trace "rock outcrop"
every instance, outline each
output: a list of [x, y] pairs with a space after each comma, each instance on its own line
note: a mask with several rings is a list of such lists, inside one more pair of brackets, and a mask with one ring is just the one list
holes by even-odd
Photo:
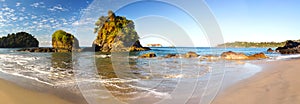
[[226, 52], [224, 52], [221, 54], [221, 58], [229, 60], [243, 60], [248, 59], [248, 56], [242, 53], [238, 53], [230, 51]]
[[57, 50], [53, 48], [25, 48], [23, 49], [18, 50], [16, 51], [30, 52], [56, 52]]
[[164, 57], [167, 58], [179, 58], [181, 56], [178, 54], [168, 54]]
[[211, 62], [212, 61], [216, 61], [220, 59], [220, 57], [219, 56], [209, 55], [205, 55], [200, 57], [200, 61], [202, 61], [206, 60]]
[[252, 55], [248, 56], [248, 59], [252, 60], [251, 59], [253, 60], [258, 59], [264, 59], [269, 58], [263, 53], [259, 53]]
[[271, 48], [269, 48], [268, 47], [267, 52], [271, 52], [270, 53], [275, 51]]
[[57, 52], [72, 52], [74, 50], [79, 49], [79, 43], [77, 39], [71, 34], [68, 33], [62, 30], [57, 30], [59, 31], [54, 32], [52, 36], [52, 44], [53, 48], [57, 50]]
[[223, 59], [230, 60], [249, 60], [262, 59], [269, 58], [263, 53], [259, 53], [252, 55], [248, 56], [243, 53], [238, 53], [230, 51], [226, 52], [223, 52], [221, 55], [222, 60]]
[[95, 51], [108, 52], [131, 51], [139, 51], [150, 50], [150, 48], [143, 47], [140, 43], [138, 39], [139, 39], [137, 32], [135, 31], [134, 22], [122, 16], [116, 16], [112, 11], [108, 11], [108, 16], [103, 16], [99, 18], [99, 20], [94, 24], [96, 25], [95, 32], [96, 33], [98, 34], [92, 45], [95, 50]]
[[151, 53], [142, 54], [144, 55], [139, 56], [139, 58], [152, 58], [156, 57], [156, 54], [153, 52], [149, 52]]
[[186, 59], [187, 58], [197, 58], [199, 55], [195, 52], [189, 51], [191, 52], [188, 52], [184, 55]]
[[35, 37], [28, 33], [24, 32], [17, 32], [19, 33], [8, 34], [8, 36], [3, 36], [5, 37], [0, 38], [0, 48], [18, 48], [37, 47], [39, 46], [39, 42], [38, 41]]
[[200, 56], [201, 55], [199, 55], [195, 52], [189, 51], [191, 52], [188, 52], [184, 54], [167, 54], [163, 57], [166, 58], [196, 58]]
[[300, 43], [299, 42], [295, 42], [290, 40], [288, 40], [285, 45], [286, 46], [280, 47], [279, 46], [276, 50], [276, 52], [278, 52], [282, 54], [296, 54], [300, 53]]

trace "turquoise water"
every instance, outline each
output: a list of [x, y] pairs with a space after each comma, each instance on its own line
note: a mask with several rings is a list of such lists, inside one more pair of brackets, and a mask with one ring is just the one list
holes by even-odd
[[[300, 57], [297, 55], [281, 55], [277, 53], [270, 53], [266, 52], [267, 48], [211, 48], [203, 47], [195, 48], [179, 47], [175, 48], [163, 47], [157, 47], [150, 50], [160, 57], [148, 59], [141, 59], [136, 57], [150, 51], [132, 53], [113, 53], [109, 55], [101, 53], [86, 52], [80, 53], [40, 53], [16, 52], [17, 49], [0, 49], [0, 71], [8, 75], [22, 77], [29, 80], [33, 80], [48, 86], [69, 88], [71, 92], [76, 85], [81, 90], [76, 93], [83, 94], [89, 103], [97, 103], [98, 101], [107, 102], [114, 101], [132, 103], [144, 102], [145, 103], [153, 103], [161, 101], [171, 102], [193, 103], [197, 102], [204, 103], [209, 103], [214, 97], [222, 86], [234, 83], [238, 81], [249, 77], [260, 71], [262, 68], [251, 63], [258, 61], [273, 61], [295, 57]], [[271, 58], [262, 60], [240, 61], [212, 60], [199, 60], [199, 58], [163, 58], [165, 55], [170, 53], [183, 54], [190, 51], [194, 51], [201, 56], [210, 55], [220, 56], [221, 53], [227, 51], [242, 52], [249, 55], [261, 52], [264, 53]]]

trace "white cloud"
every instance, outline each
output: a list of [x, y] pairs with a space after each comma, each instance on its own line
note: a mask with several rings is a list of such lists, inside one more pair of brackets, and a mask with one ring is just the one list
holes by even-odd
[[78, 21], [73, 22], [72, 25], [73, 26], [79, 26], [92, 25], [95, 23], [95, 19], [91, 18], [84, 18], [86, 19], [82, 19]]
[[31, 14], [31, 19], [36, 19], [37, 17], [38, 16], [32, 15]]
[[27, 22], [22, 25], [27, 26], [30, 24]]
[[68, 11], [68, 9], [64, 8], [59, 4], [55, 6], [53, 6], [53, 7], [48, 9], [48, 10], [53, 12], [58, 11]]
[[11, 20], [15, 21], [19, 18], [16, 17], [12, 17]]
[[19, 17], [19, 21], [23, 21], [24, 19], [24, 17]]
[[56, 20], [52, 18], [51, 19], [50, 17], [49, 22], [52, 23], [56, 22]]
[[18, 1], [16, 4], [17, 7], [21, 5], [20, 1], [19, 3]]
[[25, 12], [26, 8], [24, 7], [23, 6], [20, 10], [21, 12]]
[[9, 23], [17, 20], [18, 18], [17, 16], [16, 18], [15, 10], [11, 8], [7, 7], [4, 7], [0, 9], [0, 16], [1, 14], [0, 18], [0, 22], [4, 23], [5, 24], [7, 25], [4, 26], [9, 26], [7, 24], [9, 24]]
[[6, 7], [2, 8], [2, 11], [11, 12], [11, 13], [15, 11], [16, 10]]
[[82, 24], [80, 23], [82, 22], [76, 21], [72, 24], [74, 26], [78, 26]]
[[38, 22], [36, 21], [31, 22], [34, 24], [38, 24]]
[[5, 0], [0, 0], [0, 2], [5, 2]]
[[30, 5], [31, 6], [36, 8], [40, 7], [41, 8], [45, 8], [44, 3], [45, 2], [37, 2]]
[[2, 15], [0, 15], [0, 23], [3, 23], [7, 21], [7, 20], [4, 19]]

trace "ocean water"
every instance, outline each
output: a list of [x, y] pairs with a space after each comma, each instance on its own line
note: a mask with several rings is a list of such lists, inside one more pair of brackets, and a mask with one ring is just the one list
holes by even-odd
[[[78, 53], [40, 53], [18, 52], [14, 49], [0, 49], [0, 72], [8, 76], [16, 76], [42, 84], [56, 88], [66, 88], [84, 96], [89, 103], [143, 103], [147, 104], [158, 103], [198, 103], [207, 104], [213, 99], [221, 88], [251, 76], [260, 71], [262, 68], [253, 64], [255, 62], [262, 62], [288, 59], [300, 57], [300, 55], [281, 55], [277, 53], [270, 53], [266, 52], [267, 48], [230, 48], [188, 47], [178, 47], [174, 48], [164, 47], [156, 47], [150, 51], [127, 53], [113, 53], [109, 54], [103, 53], [86, 52]], [[262, 52], [271, 58], [260, 60], [242, 60], [238, 61], [214, 60], [200, 60], [200, 57], [207, 55], [219, 56], [226, 51], [242, 52], [249, 55]], [[173, 53], [178, 54], [182, 54], [192, 51], [200, 55], [199, 58], [162, 58], [167, 54]], [[148, 52], [152, 52], [156, 53], [158, 57], [154, 58], [136, 58], [140, 55]], [[0, 76], [2, 78], [10, 78], [11, 81], [13, 77]], [[76, 87], [80, 90], [75, 90]]]

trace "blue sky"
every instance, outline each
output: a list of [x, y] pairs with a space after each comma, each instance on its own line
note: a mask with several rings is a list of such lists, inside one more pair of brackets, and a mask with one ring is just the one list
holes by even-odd
[[[76, 35], [80, 42], [80, 46], [90, 46], [95, 38], [96, 36], [93, 32], [94, 24], [98, 17], [102, 15], [106, 15], [107, 10], [111, 9], [115, 11], [117, 15], [127, 16], [126, 17], [135, 21], [136, 29], [141, 38], [143, 44], [152, 43], [161, 43], [165, 45], [188, 46], [209, 46], [209, 40], [200, 26], [195, 21], [195, 17], [183, 8], [177, 5], [171, 5], [167, 3], [144, 1], [142, 2], [132, 3], [134, 0], [62, 0], [0, 0], [0, 36], [4, 36], [9, 33], [13, 33], [21, 31], [25, 31], [35, 35], [41, 43], [40, 46], [51, 46], [51, 35], [55, 30], [62, 29]], [[204, 0], [214, 15], [222, 33], [225, 42], [242, 41], [284, 41], [290, 39], [300, 39], [300, 12], [298, 9], [300, 6], [300, 0], [212, 0]], [[195, 0], [188, 1], [184, 0], [164, 0], [174, 2], [172, 1], [187, 2], [185, 4], [197, 7], [193, 4]], [[196, 8], [194, 11], [198, 11]]]
[[40, 42], [40, 46], [50, 46], [51, 42], [51, 37], [52, 33], [56, 30], [61, 29], [72, 32], [72, 28], [77, 22], [80, 18], [80, 16], [87, 6], [90, 4], [91, 0], [83, 1], [85, 0], [0, 0], [0, 36], [4, 36], [10, 33], [13, 33], [23, 31], [27, 32], [37, 37]]
[[300, 39], [300, 13], [299, 9], [300, 5], [300, 0], [235, 0], [234, 2], [225, 0], [205, 0], [211, 9], [215, 16], [222, 30], [223, 35], [226, 41], [284, 41], [288, 39]]

